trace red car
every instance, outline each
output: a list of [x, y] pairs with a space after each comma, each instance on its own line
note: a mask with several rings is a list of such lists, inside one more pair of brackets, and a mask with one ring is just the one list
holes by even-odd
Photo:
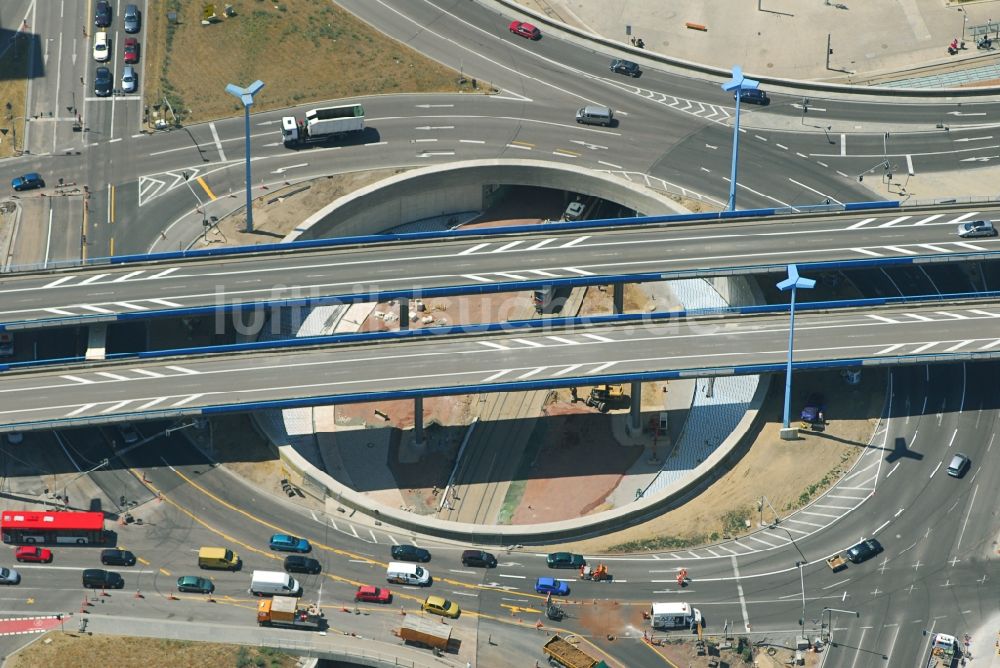
[[517, 35], [533, 40], [538, 40], [541, 36], [540, 30], [532, 24], [519, 21], [513, 21], [509, 27], [510, 32]]
[[48, 549], [35, 546], [21, 546], [16, 549], [15, 556], [17, 562], [33, 562], [48, 563], [52, 561], [53, 557], [53, 553]]
[[136, 64], [139, 60], [139, 43], [137, 39], [133, 37], [127, 37], [124, 41], [124, 62], [127, 64]]
[[361, 585], [358, 589], [353, 600], [357, 602], [361, 601], [365, 602], [380, 603], [390, 603], [392, 599], [392, 594], [390, 590], [369, 585]]

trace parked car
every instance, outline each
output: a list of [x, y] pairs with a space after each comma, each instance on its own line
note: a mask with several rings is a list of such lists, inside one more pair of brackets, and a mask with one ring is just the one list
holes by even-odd
[[21, 577], [19, 573], [15, 570], [4, 567], [0, 567], [0, 584], [7, 585], [15, 585], [20, 583]]
[[518, 21], [514, 20], [509, 26], [510, 32], [525, 38], [533, 40], [537, 40], [541, 37], [541, 33], [539, 29], [530, 23]]
[[98, 62], [105, 62], [109, 60], [110, 56], [110, 47], [107, 32], [101, 31], [95, 34], [93, 53], [94, 60]]
[[107, 565], [134, 566], [136, 562], [136, 558], [134, 554], [127, 550], [123, 550], [115, 548], [101, 550], [100, 559], [102, 564]]
[[206, 594], [210, 594], [214, 592], [214, 583], [207, 579], [199, 576], [188, 575], [178, 578], [176, 587], [179, 592], [188, 592]]
[[621, 74], [627, 75], [637, 79], [642, 73], [638, 64], [631, 61], [620, 59], [614, 59], [610, 65], [610, 71]]
[[23, 442], [24, 438], [23, 432], [11, 431], [13, 432], [7, 432], [6, 437], [7, 442], [12, 445], [18, 445]]
[[308, 540], [294, 536], [285, 534], [275, 534], [270, 537], [269, 546], [271, 550], [303, 553], [307, 553], [311, 551], [311, 546]]
[[95, 95], [99, 97], [106, 97], [112, 95], [113, 80], [111, 72], [108, 67], [98, 67], [95, 72], [94, 87]]
[[421, 606], [422, 610], [431, 614], [435, 614], [454, 619], [459, 617], [461, 613], [460, 606], [456, 603], [439, 596], [428, 596]]
[[283, 564], [285, 572], [293, 572], [311, 574], [319, 574], [322, 569], [320, 562], [313, 558], [296, 555], [289, 555], [284, 560]]
[[141, 13], [136, 4], [127, 4], [123, 14], [123, 26], [125, 33], [131, 34], [138, 33], [141, 27]]
[[135, 69], [132, 65], [126, 65], [123, 69], [121, 84], [123, 93], [133, 93], [137, 91], [138, 85]]
[[965, 473], [971, 465], [971, 461], [969, 457], [962, 453], [957, 453], [952, 458], [947, 468], [948, 475], [954, 477], [959, 478], [963, 477]]
[[124, 63], [129, 64], [136, 64], [139, 60], [140, 46], [138, 40], [133, 37], [129, 37], [124, 40]]
[[739, 96], [740, 102], [746, 103], [757, 104], [762, 106], [766, 106], [771, 102], [766, 92], [760, 89], [739, 89]]
[[464, 566], [472, 566], [490, 568], [495, 568], [497, 565], [497, 559], [493, 554], [478, 550], [465, 550], [462, 554], [462, 562]]
[[846, 553], [849, 560], [855, 564], [860, 563], [882, 552], [883, 548], [879, 542], [875, 539], [867, 539], [848, 549]]
[[109, 2], [105, 0], [99, 0], [96, 5], [95, 10], [95, 15], [94, 26], [102, 28], [110, 27], [112, 20], [112, 10]]
[[85, 569], [82, 573], [82, 583], [84, 588], [120, 589], [124, 588], [125, 583], [123, 578], [119, 574], [115, 572], [102, 569]]
[[420, 562], [429, 562], [432, 556], [428, 550], [411, 545], [394, 545], [391, 549], [391, 555], [394, 560]]
[[391, 603], [392, 599], [392, 594], [390, 590], [370, 585], [360, 585], [357, 590], [354, 597], [355, 602], [367, 602], [385, 604]]
[[549, 577], [540, 577], [536, 580], [535, 587], [535, 591], [540, 594], [549, 594], [561, 596], [566, 596], [571, 592], [568, 583]]
[[53, 559], [53, 554], [50, 549], [33, 546], [21, 546], [16, 549], [15, 553], [15, 557], [18, 562], [50, 563]]
[[13, 178], [11, 182], [12, 189], [18, 192], [33, 189], [45, 187], [44, 179], [37, 173], [28, 173], [21, 176]]
[[582, 555], [565, 552], [550, 553], [547, 557], [547, 564], [549, 568], [555, 568], [578, 569], [586, 565], [586, 561]]
[[805, 422], [812, 423], [825, 423], [825, 407], [823, 394], [814, 392], [809, 394], [803, 407], [800, 414], [800, 419]]
[[992, 222], [988, 220], [978, 220], [961, 223], [958, 227], [958, 236], [965, 238], [974, 237], [991, 237], [997, 235], [997, 231]]

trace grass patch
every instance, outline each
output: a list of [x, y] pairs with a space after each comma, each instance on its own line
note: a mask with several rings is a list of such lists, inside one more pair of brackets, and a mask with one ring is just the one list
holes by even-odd
[[15, 137], [19, 147], [23, 144], [25, 124], [26, 102], [26, 94], [29, 72], [29, 55], [32, 42], [24, 37], [19, 37], [8, 47], [4, 45], [5, 50], [0, 57], [0, 72], [4, 73], [0, 79], [0, 127], [6, 130], [6, 134], [0, 134], [0, 157], [10, 157], [16, 154], [14, 145]]
[[[200, 24], [203, 3], [185, 3], [178, 0], [166, 0], [164, 10], [147, 13], [147, 33], [143, 62], [146, 79], [146, 104], [162, 104], [165, 97], [180, 121], [197, 122], [236, 115], [243, 111], [238, 101], [224, 91], [228, 83], [245, 86], [260, 78], [266, 85], [254, 104], [257, 111], [295, 106], [307, 100], [322, 101], [377, 94], [472, 91], [471, 81], [461, 81], [460, 74], [385, 36], [327, 0], [287, 0], [283, 3], [235, 1], [236, 16], [206, 27]], [[177, 12], [179, 23], [167, 25], [166, 12]], [[153, 111], [172, 121], [165, 107]]]
[[231, 667], [292, 668], [297, 665], [297, 658], [270, 649], [213, 643], [95, 635], [91, 636], [54, 632], [43, 637], [8, 659], [4, 664], [10, 668], [32, 668], [41, 664], [51, 668], [76, 668], [80, 666], [111, 665], [117, 668], [142, 668], [164, 665], [164, 657], [170, 657], [168, 665], [192, 668], [206, 666]]
[[800, 495], [796, 503], [790, 503], [786, 504], [783, 510], [788, 511], [797, 508], [801, 508], [810, 502], [815, 496], [824, 491], [841, 477], [846, 470], [846, 466], [851, 458], [850, 453], [843, 453], [839, 464], [825, 474], [824, 477], [815, 483], [808, 486]]

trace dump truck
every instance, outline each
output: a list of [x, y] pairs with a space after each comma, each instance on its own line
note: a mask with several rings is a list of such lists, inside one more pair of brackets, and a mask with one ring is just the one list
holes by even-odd
[[605, 662], [592, 657], [575, 645], [558, 635], [554, 635], [543, 645], [543, 650], [550, 660], [565, 668], [608, 668]]
[[311, 604], [300, 606], [297, 598], [285, 596], [275, 596], [271, 598], [260, 600], [258, 604], [257, 622], [259, 626], [266, 626], [290, 628], [309, 630], [322, 630], [326, 628], [326, 620], [322, 611], [315, 605]]
[[926, 668], [951, 668], [955, 663], [957, 656], [960, 654], [958, 641], [956, 637], [942, 633], [936, 633], [932, 636], [926, 664]]
[[314, 142], [326, 141], [353, 132], [360, 132], [365, 129], [363, 105], [353, 104], [309, 110], [301, 120], [291, 116], [282, 117], [282, 136], [285, 147], [293, 147]]
[[415, 615], [407, 615], [398, 633], [399, 637], [407, 643], [439, 650], [446, 651], [451, 643], [452, 628], [446, 624]]
[[605, 384], [593, 388], [590, 393], [586, 401], [586, 405], [595, 408], [605, 414], [609, 409], [623, 408], [629, 408], [631, 401], [629, 395], [625, 393], [623, 386], [619, 384], [611, 385]]

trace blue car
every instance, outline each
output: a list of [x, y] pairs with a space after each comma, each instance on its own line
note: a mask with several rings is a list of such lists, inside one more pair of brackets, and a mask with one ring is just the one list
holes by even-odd
[[39, 173], [29, 173], [12, 179], [11, 186], [15, 191], [21, 191], [44, 187], [45, 183]]
[[311, 546], [308, 540], [285, 534], [274, 534], [270, 539], [269, 545], [270, 549], [277, 551], [285, 551], [292, 552], [307, 553], [311, 551]]
[[540, 594], [550, 594], [560, 596], [565, 596], [570, 594], [570, 587], [566, 582], [555, 579], [551, 577], [539, 577], [536, 582], [535, 587], [535, 591]]

